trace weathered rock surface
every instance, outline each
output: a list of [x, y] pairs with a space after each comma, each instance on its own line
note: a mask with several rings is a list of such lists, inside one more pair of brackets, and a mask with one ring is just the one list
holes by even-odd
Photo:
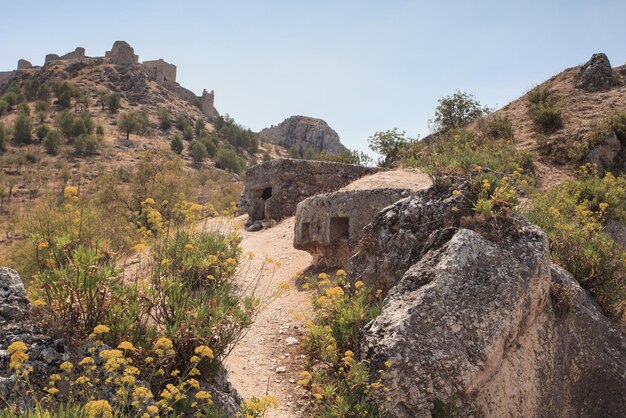
[[348, 271], [352, 277], [357, 277], [373, 288], [387, 290], [394, 286], [401, 278], [408, 268], [418, 260], [430, 237], [432, 232], [450, 226], [458, 226], [461, 216], [472, 214], [467, 199], [461, 194], [452, 194], [458, 187], [450, 186], [441, 191], [431, 187], [417, 192], [412, 196], [382, 210], [362, 232], [358, 252], [349, 260]]
[[[389, 360], [392, 366], [382, 374], [383, 383], [388, 389], [386, 406], [394, 417], [430, 417], [435, 400], [447, 401], [454, 394], [461, 406], [460, 416], [513, 417], [618, 417], [626, 408], [626, 337], [567, 272], [550, 264], [548, 241], [543, 231], [517, 216], [494, 238], [486, 232], [480, 233], [450, 224], [472, 224], [461, 218], [463, 196], [429, 190], [405, 199], [382, 211], [368, 227], [372, 243], [379, 250], [360, 260], [381, 273], [383, 265], [392, 270], [381, 283], [390, 287], [380, 315], [362, 331], [360, 356], [369, 362], [374, 374]], [[398, 245], [392, 258], [386, 253]], [[389, 264], [395, 260], [399, 267]]]
[[0, 267], [0, 324], [5, 322], [23, 320], [26, 316], [30, 306], [28, 298], [22, 282], [17, 272], [11, 269], [4, 267]]
[[412, 191], [405, 189], [384, 188], [380, 189], [340, 191], [312, 196], [297, 204], [294, 237], [294, 248], [307, 251], [313, 255], [313, 265], [325, 269], [345, 266], [360, 240], [363, 227], [368, 224], [379, 211], [397, 201], [408, 196]]
[[259, 134], [261, 139], [274, 144], [280, 145], [288, 149], [295, 149], [301, 157], [305, 155], [308, 145], [314, 153], [326, 152], [335, 153], [345, 151], [348, 149], [341, 144], [338, 134], [323, 120], [304, 116], [291, 116], [276, 126], [263, 129]]
[[124, 66], [130, 66], [138, 64], [138, 56], [134, 54], [134, 50], [127, 42], [118, 40], [113, 45], [111, 51], [107, 51], [104, 56], [109, 59], [111, 63]]
[[286, 159], [278, 159], [254, 166], [247, 171], [244, 192], [239, 204], [240, 210], [248, 214], [247, 227], [260, 220], [268, 226], [272, 220], [277, 221], [295, 214], [297, 204], [310, 196], [334, 191], [365, 175], [375, 173], [379, 169], [354, 165], [314, 161]]
[[603, 53], [598, 53], [593, 55], [589, 61], [582, 66], [580, 80], [577, 87], [590, 91], [596, 91], [604, 89], [610, 86], [613, 75], [613, 71], [608, 57]]
[[616, 163], [619, 155], [622, 150], [622, 146], [615, 133], [611, 132], [608, 136], [599, 141], [599, 144], [592, 149], [586, 157], [584, 161], [586, 163], [590, 163], [594, 165], [601, 176]]

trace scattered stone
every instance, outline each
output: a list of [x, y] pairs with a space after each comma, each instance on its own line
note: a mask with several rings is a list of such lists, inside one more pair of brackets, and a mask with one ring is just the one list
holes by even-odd
[[275, 371], [277, 374], [281, 374], [287, 372], [287, 367], [285, 366], [280, 366], [276, 368]]
[[622, 149], [621, 143], [614, 132], [610, 132], [606, 137], [599, 141], [599, 144], [593, 148], [585, 158], [583, 163], [590, 163], [594, 165], [600, 175], [604, 175], [605, 172], [613, 166]]
[[290, 346], [299, 344], [299, 340], [297, 338], [293, 337], [288, 337], [285, 341], [286, 345]]

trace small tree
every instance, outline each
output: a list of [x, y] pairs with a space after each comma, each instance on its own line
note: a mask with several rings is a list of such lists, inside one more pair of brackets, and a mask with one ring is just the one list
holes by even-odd
[[169, 112], [166, 108], [161, 108], [158, 110], [158, 114], [159, 122], [161, 130], [166, 131], [170, 129], [171, 127], [171, 116]]
[[390, 130], [377, 132], [368, 139], [369, 148], [383, 156], [382, 160], [379, 160], [379, 166], [388, 167], [400, 158], [400, 152], [410, 141], [405, 132], [398, 132], [397, 128]]
[[434, 127], [437, 132], [446, 132], [452, 129], [457, 129], [465, 127], [477, 118], [490, 113], [489, 107], [482, 107], [478, 100], [471, 94], [457, 90], [453, 95], [441, 98], [435, 112]]
[[47, 135], [50, 130], [50, 128], [48, 125], [42, 124], [44, 125], [40, 125], [36, 130], [36, 135], [39, 141], [42, 141]]
[[110, 113], [114, 113], [113, 114], [117, 113], [121, 105], [121, 100], [119, 95], [115, 93], [108, 95], [108, 99], [107, 102]]
[[175, 134], [171, 141], [170, 146], [171, 148], [175, 153], [180, 155], [184, 149], [184, 144], [180, 136], [181, 135]]
[[30, 116], [21, 111], [15, 121], [14, 128], [14, 133], [13, 137], [14, 141], [18, 144], [30, 144], [32, 141], [32, 122]]
[[60, 135], [59, 131], [55, 130], [50, 130], [47, 134], [46, 138], [42, 141], [47, 153], [51, 155], [57, 155], [59, 151], [60, 145]]
[[200, 162], [207, 158], [208, 157], [208, 153], [204, 144], [198, 141], [194, 141], [190, 146], [190, 151], [193, 158], [195, 162]]
[[56, 126], [66, 138], [70, 141], [72, 137], [74, 121], [75, 118], [69, 110], [65, 110], [56, 120]]
[[3, 123], [1, 121], [0, 124], [0, 151], [2, 152], [6, 151], [7, 141], [7, 136], [6, 129]]
[[149, 125], [148, 116], [146, 112], [142, 111], [143, 112], [128, 112], [121, 115], [118, 123], [118, 127], [119, 131], [126, 134], [126, 139], [129, 140], [130, 134], [134, 133], [138, 135], [144, 134]]

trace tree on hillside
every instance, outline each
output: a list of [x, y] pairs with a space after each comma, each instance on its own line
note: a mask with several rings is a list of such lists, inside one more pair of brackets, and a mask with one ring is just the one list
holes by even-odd
[[379, 165], [385, 167], [390, 167], [393, 162], [399, 160], [400, 156], [400, 151], [411, 141], [406, 135], [406, 131], [398, 132], [397, 128], [385, 131], [377, 132], [368, 139], [369, 148], [382, 156], [382, 160], [379, 160]]
[[7, 140], [7, 136], [6, 131], [4, 124], [0, 121], [0, 152], [2, 152], [6, 151]]
[[139, 112], [131, 112], [123, 113], [120, 117], [118, 123], [118, 127], [119, 131], [126, 134], [126, 139], [129, 140], [130, 134], [133, 133], [139, 135], [145, 133], [149, 125], [148, 114], [144, 111]]
[[109, 95], [107, 100], [109, 111], [114, 114], [118, 111], [121, 105], [121, 100], [119, 95], [115, 93]]
[[477, 118], [487, 114], [491, 111], [488, 107], [483, 107], [474, 95], [457, 90], [453, 95], [444, 97], [438, 100], [439, 104], [436, 109], [435, 113], [434, 126], [435, 130], [442, 133], [454, 129], [464, 128]]
[[18, 116], [15, 121], [14, 128], [14, 133], [13, 138], [16, 144], [30, 144], [32, 141], [32, 122], [30, 117], [24, 112], [20, 112]]

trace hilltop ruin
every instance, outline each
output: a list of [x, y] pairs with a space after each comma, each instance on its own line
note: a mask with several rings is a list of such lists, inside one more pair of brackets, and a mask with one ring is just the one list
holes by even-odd
[[[67, 61], [102, 62], [122, 66], [138, 67], [144, 71], [149, 79], [162, 86], [173, 93], [178, 97], [190, 103], [198, 106], [206, 117], [211, 120], [215, 119], [220, 116], [214, 105], [214, 91], [208, 92], [204, 90], [200, 96], [180, 85], [176, 80], [177, 67], [173, 64], [169, 63], [162, 59], [139, 62], [139, 57], [131, 46], [125, 41], [116, 41], [110, 51], [106, 52], [104, 57], [88, 57], [84, 48], [78, 46], [74, 51], [61, 55], [52, 53], [45, 56], [44, 66], [59, 61]], [[16, 70], [0, 72], [0, 86], [7, 84], [21, 71], [30, 71], [43, 68], [39, 66], [33, 66], [31, 62], [25, 59], [19, 59]]]

